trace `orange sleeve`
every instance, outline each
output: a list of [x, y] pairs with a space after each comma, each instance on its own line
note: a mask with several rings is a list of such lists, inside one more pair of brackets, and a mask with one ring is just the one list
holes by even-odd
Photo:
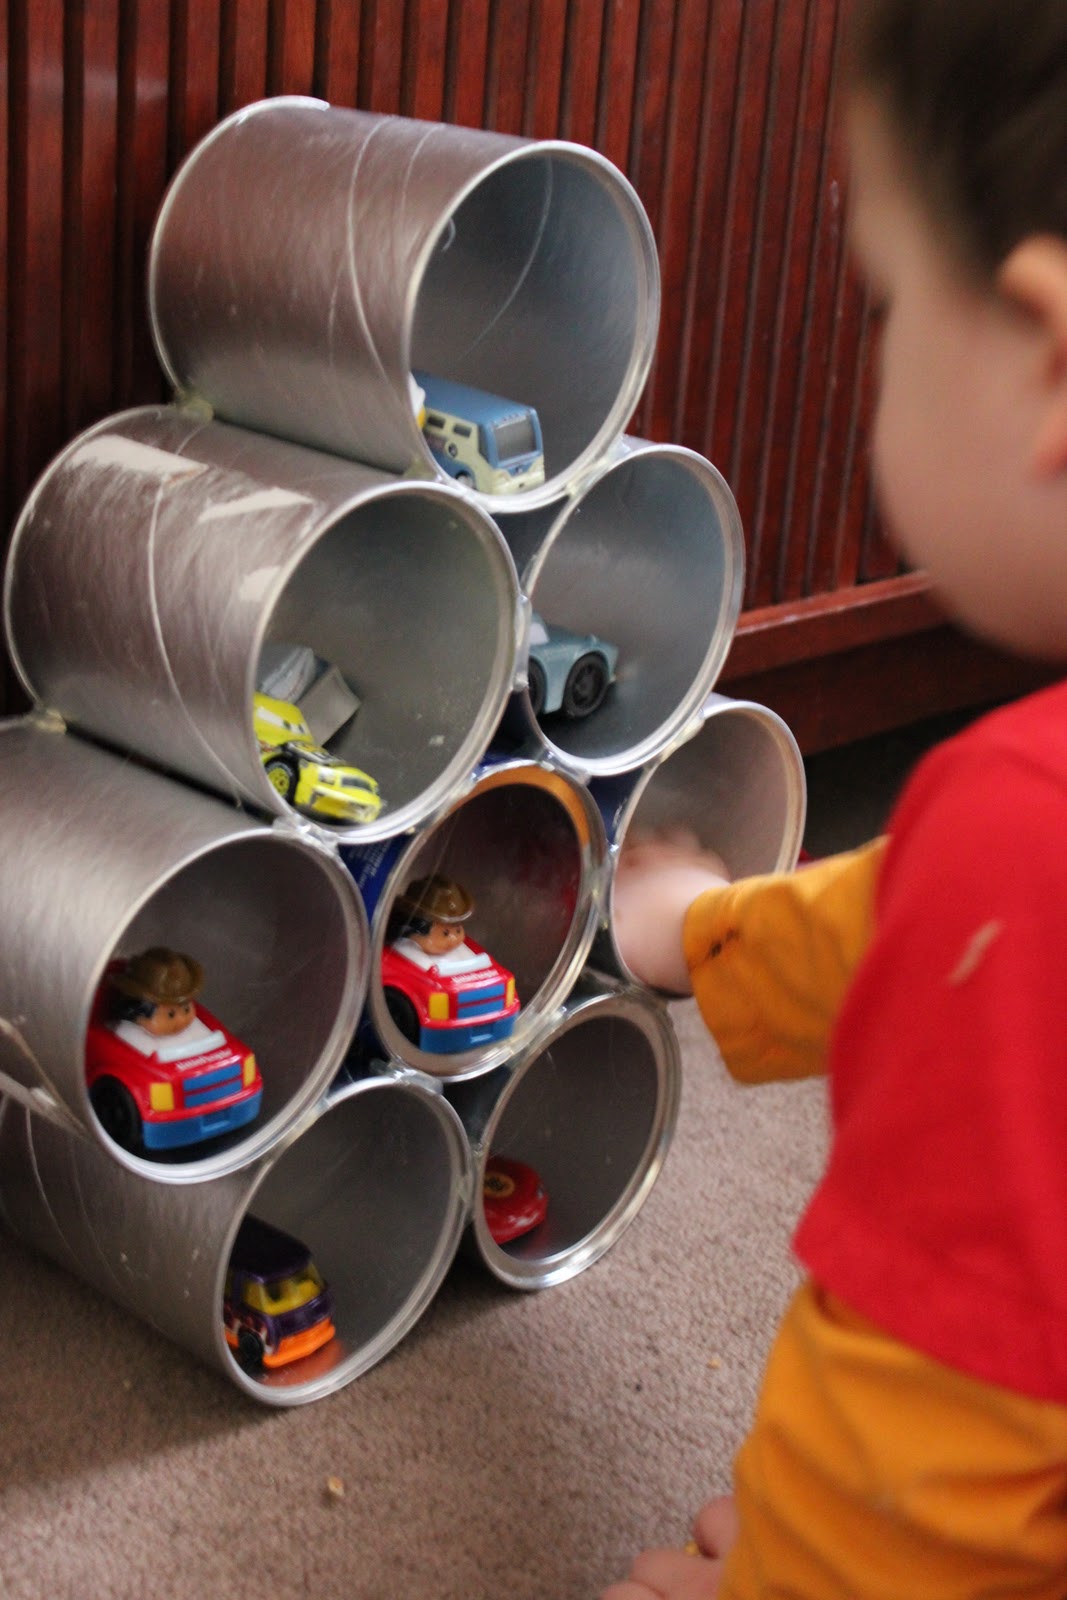
[[741, 1533], [727, 1563], [718, 1600], [993, 1600], [1062, 1600], [1067, 1590], [1067, 1408], [989, 1385], [941, 1365], [885, 1335], [809, 1282], [798, 1291], [784, 1319], [770, 1360], [753, 1428], [737, 1459], [735, 1480]]
[[688, 909], [683, 928], [683, 944], [695, 996], [706, 1024], [717, 1041], [729, 1072], [746, 1083], [810, 1076], [825, 1071], [828, 1042], [846, 989], [871, 937], [875, 889], [887, 841], [881, 838], [857, 850], [834, 856], [795, 872], [748, 878], [701, 894]]

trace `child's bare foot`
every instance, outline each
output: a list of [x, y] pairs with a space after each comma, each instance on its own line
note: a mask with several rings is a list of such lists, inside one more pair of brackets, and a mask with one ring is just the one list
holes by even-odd
[[726, 1557], [737, 1536], [737, 1517], [733, 1496], [720, 1496], [710, 1501], [702, 1508], [694, 1523], [694, 1539], [684, 1550], [664, 1549], [644, 1552], [635, 1559], [628, 1579], [605, 1590], [599, 1600], [716, 1600]]
[[633, 1563], [630, 1576], [626, 1581], [612, 1586], [601, 1595], [600, 1600], [716, 1600], [723, 1564], [720, 1560], [691, 1555], [683, 1551], [666, 1549], [643, 1552]]
[[696, 1545], [704, 1554], [725, 1559], [736, 1540], [738, 1531], [738, 1516], [733, 1495], [722, 1495], [714, 1498], [705, 1504], [695, 1519], [693, 1532]]

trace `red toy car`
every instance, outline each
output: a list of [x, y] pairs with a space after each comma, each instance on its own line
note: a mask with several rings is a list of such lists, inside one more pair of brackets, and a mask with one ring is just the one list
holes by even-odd
[[534, 1229], [545, 1220], [548, 1208], [548, 1199], [539, 1175], [525, 1163], [499, 1156], [490, 1156], [485, 1166], [483, 1178], [483, 1202], [486, 1221], [491, 1238], [497, 1245], [503, 1245]]
[[253, 1053], [201, 1005], [188, 1003], [193, 1016], [181, 1030], [156, 1038], [135, 1022], [116, 1020], [111, 1014], [115, 981], [126, 969], [126, 962], [111, 963], [93, 1003], [86, 1043], [86, 1070], [90, 1101], [105, 1132], [119, 1145], [132, 1152], [165, 1150], [205, 1140], [252, 1122], [260, 1108], [263, 1086]]
[[470, 970], [448, 971], [451, 958], [447, 954], [421, 965], [393, 945], [383, 948], [381, 975], [387, 1009], [399, 1030], [410, 1042], [431, 1053], [455, 1053], [473, 1049], [509, 1036], [520, 1008], [513, 975], [472, 940], [465, 941], [464, 966], [472, 955], [481, 963]]

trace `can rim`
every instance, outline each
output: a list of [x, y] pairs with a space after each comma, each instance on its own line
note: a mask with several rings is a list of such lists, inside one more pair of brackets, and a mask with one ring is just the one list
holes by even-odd
[[[579, 996], [564, 1009], [562, 1019], [513, 1062], [506, 1081], [474, 1145], [474, 1202], [470, 1225], [479, 1255], [493, 1276], [513, 1289], [532, 1290], [549, 1287], [568, 1280], [595, 1263], [611, 1248], [640, 1211], [665, 1162], [676, 1125], [681, 1095], [681, 1058], [676, 1034], [665, 1007], [646, 990], [607, 987]], [[604, 1014], [632, 1022], [650, 1044], [656, 1068], [656, 1093], [650, 1130], [642, 1155], [625, 1186], [600, 1222], [578, 1240], [540, 1260], [512, 1255], [491, 1239], [483, 1210], [478, 1203], [483, 1173], [497, 1127], [520, 1080], [561, 1036]]]

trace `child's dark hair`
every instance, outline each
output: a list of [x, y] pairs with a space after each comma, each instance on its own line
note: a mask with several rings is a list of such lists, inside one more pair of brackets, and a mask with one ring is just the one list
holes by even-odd
[[1067, 239], [1067, 0], [852, 0], [848, 63], [852, 88], [873, 93], [886, 112], [891, 136], [936, 220], [948, 227], [964, 262], [991, 276], [1018, 242], [1033, 233], [1052, 233]]

